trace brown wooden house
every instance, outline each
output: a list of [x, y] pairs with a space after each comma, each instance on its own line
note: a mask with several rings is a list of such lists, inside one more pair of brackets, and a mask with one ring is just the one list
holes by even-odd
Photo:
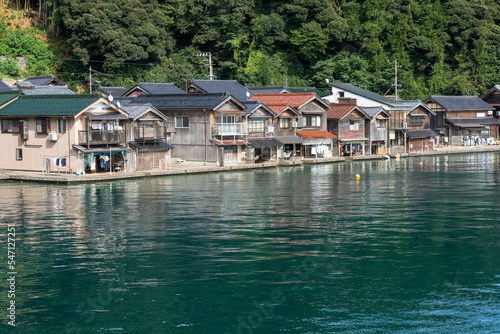
[[414, 152], [425, 152], [434, 151], [436, 138], [439, 137], [435, 132], [430, 129], [430, 120], [432, 116], [436, 116], [436, 113], [421, 101], [419, 100], [406, 100], [405, 103], [409, 105], [408, 109], [406, 111], [406, 122], [407, 126], [405, 131], [406, 139], [407, 152], [411, 153]]
[[329, 110], [327, 112], [328, 131], [337, 137], [336, 154], [341, 156], [348, 155], [365, 155], [365, 151], [368, 140], [365, 135], [365, 125], [370, 116], [362, 109], [354, 104], [332, 103]]
[[430, 128], [440, 136], [440, 141], [448, 142], [453, 145], [476, 145], [486, 142], [490, 142], [492, 137], [498, 137], [499, 120], [493, 117], [495, 108], [476, 96], [432, 96], [425, 101], [426, 105], [437, 114], [431, 117], [430, 122]]

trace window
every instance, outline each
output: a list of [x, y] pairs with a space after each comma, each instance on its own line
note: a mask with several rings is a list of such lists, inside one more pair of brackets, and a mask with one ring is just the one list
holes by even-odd
[[341, 98], [345, 97], [345, 92], [343, 91], [339, 91], [339, 97]]
[[57, 123], [58, 131], [58, 133], [65, 133], [66, 131], [66, 120], [64, 119], [59, 119]]
[[486, 113], [484, 112], [477, 112], [477, 117], [486, 117]]
[[19, 120], [11, 119], [3, 119], [2, 122], [2, 132], [7, 133], [19, 133], [20, 131], [20, 122]]
[[385, 119], [376, 119], [376, 124], [377, 128], [385, 128], [387, 125], [387, 120]]
[[425, 116], [410, 116], [410, 127], [422, 127], [424, 126]]
[[36, 121], [36, 132], [39, 133], [46, 133], [50, 132], [50, 119], [42, 118], [37, 118]]
[[349, 123], [349, 130], [359, 130], [359, 121], [354, 120], [350, 120]]
[[17, 161], [21, 161], [22, 159], [22, 149], [20, 148], [16, 148], [16, 159]]
[[232, 115], [220, 115], [219, 118], [219, 123], [228, 124], [232, 124], [236, 123], [236, 116]]
[[265, 121], [266, 120], [261, 119], [255, 120], [249, 119], [248, 128], [249, 133], [264, 133]]
[[290, 128], [290, 119], [288, 118], [280, 118], [280, 128], [281, 128], [285, 129]]
[[321, 125], [321, 116], [319, 115], [311, 115], [309, 116], [304, 116], [304, 120], [305, 126], [314, 127], [320, 127]]
[[176, 116], [175, 119], [175, 128], [189, 128], [189, 117], [187, 116]]

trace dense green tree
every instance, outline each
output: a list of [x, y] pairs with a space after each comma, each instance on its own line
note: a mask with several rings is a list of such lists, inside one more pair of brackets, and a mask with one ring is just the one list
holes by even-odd
[[153, 0], [118, 0], [112, 1], [64, 0], [58, 8], [57, 14], [70, 34], [68, 41], [74, 54], [83, 61], [96, 60], [106, 61], [106, 67], [115, 68], [127, 62], [148, 61], [157, 61], [173, 48], [173, 41], [165, 29], [168, 21], [160, 9], [158, 3]]

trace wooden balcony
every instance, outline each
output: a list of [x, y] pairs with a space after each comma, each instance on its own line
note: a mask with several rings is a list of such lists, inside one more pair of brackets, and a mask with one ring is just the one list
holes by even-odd
[[79, 145], [96, 145], [117, 144], [121, 144], [126, 142], [126, 135], [125, 130], [92, 130], [88, 131], [78, 131], [78, 139]]
[[167, 130], [165, 126], [155, 126], [153, 127], [135, 127], [134, 130], [134, 140], [146, 140], [161, 139], [165, 139]]

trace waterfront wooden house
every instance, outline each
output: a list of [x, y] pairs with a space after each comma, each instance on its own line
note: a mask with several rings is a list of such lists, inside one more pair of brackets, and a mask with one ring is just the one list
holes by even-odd
[[381, 107], [390, 112], [391, 116], [390, 125], [389, 150], [390, 153], [403, 153], [406, 151], [405, 132], [408, 129], [406, 121], [406, 110], [409, 106], [402, 101], [397, 101], [353, 85], [345, 83], [329, 83], [331, 90], [331, 94], [323, 97], [326, 100], [331, 103], [336, 103], [350, 101], [355, 102], [357, 106], [362, 108], [369, 107]]
[[140, 104], [149, 104], [168, 117], [167, 127], [172, 129], [170, 144], [175, 147], [171, 157], [178, 161], [189, 160], [193, 161], [216, 162], [220, 164], [240, 164], [246, 158], [247, 130], [246, 106], [229, 93], [211, 94], [187, 94], [182, 94], [152, 95], [142, 95], [135, 97], [123, 97], [118, 99], [120, 103], [125, 105], [129, 103]]
[[406, 117], [407, 129], [405, 132], [406, 138], [407, 152], [411, 153], [416, 152], [425, 152], [434, 151], [437, 137], [439, 137], [435, 132], [430, 129], [430, 121], [431, 117], [436, 116], [436, 113], [420, 100], [405, 100], [404, 102], [410, 106], [406, 110]]
[[[314, 157], [331, 157], [333, 146], [333, 135], [327, 133], [327, 122], [326, 111], [331, 107], [315, 93], [265, 93], [263, 94], [256, 94], [249, 100], [260, 101], [270, 108], [277, 116], [273, 120], [274, 137], [284, 145], [284, 149], [283, 156], [286, 158], [291, 156]], [[301, 135], [305, 132], [309, 132], [305, 136]]]
[[374, 155], [381, 154], [388, 154], [390, 130], [390, 119], [391, 113], [381, 106], [377, 107], [365, 107], [361, 109], [371, 117], [365, 120], [365, 136], [368, 140], [368, 146], [370, 149], [369, 153]]
[[[486, 102], [494, 108], [495, 108], [494, 111], [493, 115], [496, 119], [500, 119], [500, 85], [494, 85], [494, 86], [481, 96], [481, 99]], [[498, 126], [497, 125], [496, 132], [492, 132], [492, 136], [496, 138], [500, 137], [500, 130]]]
[[282, 149], [284, 145], [275, 138], [275, 134], [274, 121], [278, 116], [267, 106], [260, 101], [241, 101], [247, 107], [246, 111], [246, 115], [248, 127], [248, 137], [249, 147], [247, 160], [252, 162], [257, 161], [262, 162], [272, 160], [277, 160], [282, 157], [283, 150]]
[[337, 142], [336, 149], [334, 153], [337, 156], [365, 155], [365, 147], [369, 140], [366, 136], [365, 126], [368, 122], [370, 117], [364, 110], [352, 103], [330, 103], [330, 108], [327, 112], [327, 127], [328, 131], [337, 137]]
[[129, 149], [127, 145], [127, 136], [128, 114], [99, 95], [83, 95], [17, 95], [0, 99], [0, 119], [2, 123], [1, 141], [4, 147], [0, 161], [0, 169], [7, 169], [50, 172], [113, 172], [118, 165], [120, 170], [131, 172], [135, 170], [135, 151]]
[[453, 145], [473, 145], [491, 141], [491, 137], [498, 137], [499, 120], [493, 116], [495, 108], [476, 96], [431, 96], [424, 102], [428, 107], [434, 111], [436, 115], [432, 115], [430, 122], [430, 128], [440, 136], [440, 141], [448, 142]]
[[136, 150], [136, 157], [137, 161], [136, 166], [136, 171], [153, 170], [164, 170], [171, 166], [171, 151], [174, 147], [170, 143], [170, 139], [173, 129], [167, 127], [168, 122], [168, 118], [150, 104], [132, 104], [121, 105], [121, 109], [127, 113], [130, 121], [128, 134], [127, 138], [129, 147]]

